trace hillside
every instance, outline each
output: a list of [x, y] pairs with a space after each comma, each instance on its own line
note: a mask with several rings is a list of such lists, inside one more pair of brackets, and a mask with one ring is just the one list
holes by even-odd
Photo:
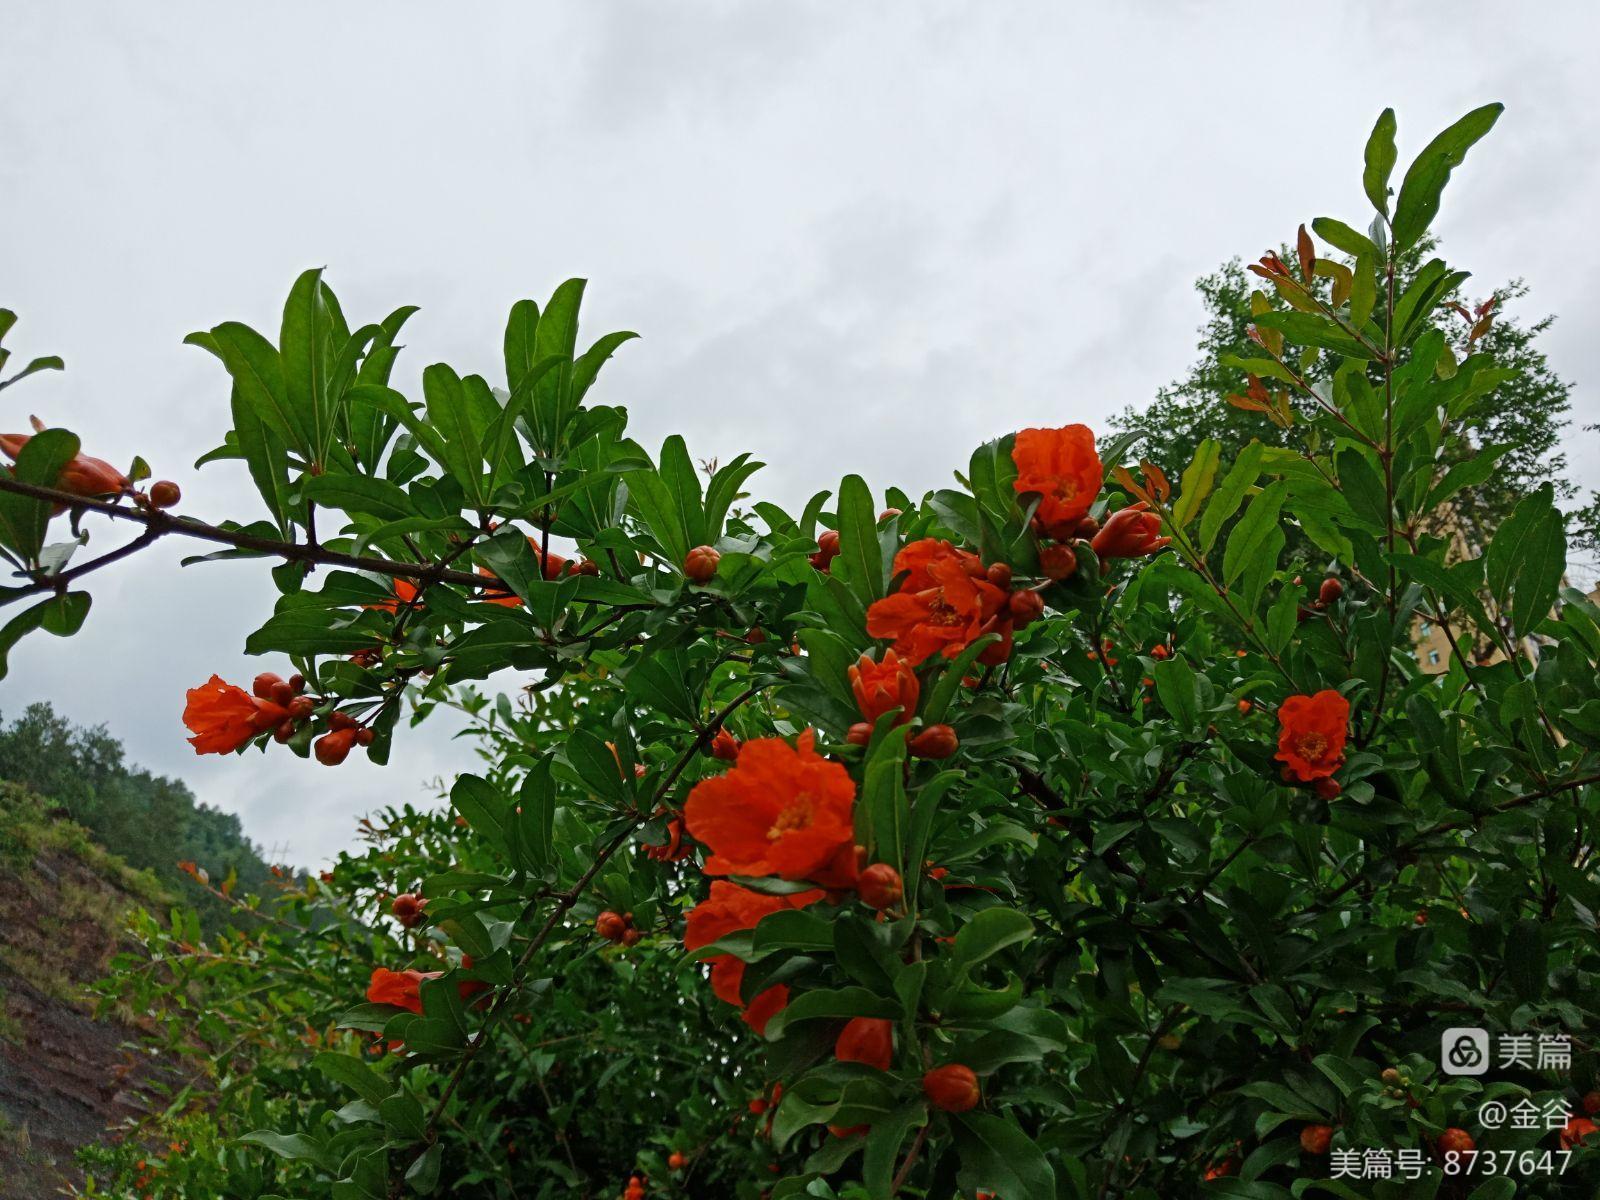
[[8, 724], [0, 720], [0, 781], [10, 781], [45, 799], [86, 830], [92, 840], [134, 868], [146, 870], [183, 905], [196, 910], [208, 934], [229, 922], [227, 906], [182, 874], [177, 863], [186, 860], [204, 865], [213, 880], [233, 877], [240, 892], [259, 893], [267, 886], [271, 871], [242, 830], [238, 817], [199, 802], [182, 781], [155, 775], [127, 762], [123, 746], [103, 727], [76, 727], [46, 704], [32, 704]]
[[0, 782], [0, 1196], [10, 1200], [38, 1200], [59, 1195], [64, 1184], [82, 1179], [73, 1159], [77, 1147], [101, 1139], [107, 1129], [146, 1110], [147, 1086], [160, 1068], [123, 1047], [136, 1032], [114, 1019], [95, 1020], [87, 987], [101, 976], [119, 941], [122, 916], [135, 904], [163, 908], [171, 899], [150, 872], [135, 871], [93, 842], [84, 828], [62, 818], [61, 810], [12, 783]]

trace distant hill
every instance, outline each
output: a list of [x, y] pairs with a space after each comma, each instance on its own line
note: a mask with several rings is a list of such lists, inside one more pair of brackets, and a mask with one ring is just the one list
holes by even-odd
[[129, 1048], [138, 1031], [114, 1018], [96, 1019], [89, 987], [100, 978], [122, 938], [124, 916], [137, 905], [163, 912], [173, 897], [149, 871], [135, 871], [94, 843], [84, 828], [52, 814], [61, 810], [13, 783], [0, 783], [0, 1195], [9, 1200], [44, 1200], [83, 1180], [74, 1158], [77, 1148], [101, 1140], [109, 1128], [159, 1107], [161, 1061]]
[[219, 883], [233, 873], [240, 893], [263, 893], [271, 870], [243, 831], [238, 817], [199, 802], [185, 784], [127, 764], [123, 746], [103, 727], [77, 727], [44, 703], [31, 705], [8, 725], [0, 713], [0, 781], [8, 781], [49, 802], [58, 813], [86, 829], [94, 841], [135, 869], [146, 869], [187, 906], [197, 909], [208, 932], [227, 922], [229, 911], [224, 903], [195, 884], [176, 865], [181, 861], [195, 862]]

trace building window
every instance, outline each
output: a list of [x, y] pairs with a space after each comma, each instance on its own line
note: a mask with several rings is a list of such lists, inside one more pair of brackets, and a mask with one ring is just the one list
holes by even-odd
[[1428, 652], [1428, 661], [1430, 665], [1439, 665], [1440, 661], [1440, 654], [1437, 650]]
[[1419, 623], [1419, 632], [1421, 637], [1426, 637], [1431, 633], [1432, 627], [1430, 622], [1422, 619]]

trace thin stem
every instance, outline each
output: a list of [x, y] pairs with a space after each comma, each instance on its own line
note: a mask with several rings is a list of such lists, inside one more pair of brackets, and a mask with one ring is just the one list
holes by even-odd
[[[280, 557], [288, 561], [341, 566], [415, 580], [428, 579], [435, 569], [428, 563], [406, 563], [379, 557], [350, 554], [311, 544], [289, 542], [226, 529], [189, 518], [176, 517], [159, 510], [145, 511], [102, 500], [90, 499], [68, 492], [0, 477], [0, 490], [144, 525], [153, 538], [174, 534]], [[480, 589], [504, 587], [501, 582], [491, 577], [456, 571], [440, 571], [436, 581]]]

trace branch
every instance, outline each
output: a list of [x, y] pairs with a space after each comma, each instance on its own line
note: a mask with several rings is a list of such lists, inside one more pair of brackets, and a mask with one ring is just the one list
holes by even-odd
[[[298, 562], [348, 567], [388, 576], [419, 580], [427, 579], [478, 589], [503, 589], [505, 585], [493, 577], [458, 571], [437, 571], [431, 564], [401, 562], [384, 558], [350, 554], [314, 545], [261, 537], [238, 530], [229, 530], [185, 517], [177, 517], [160, 510], [140, 510], [109, 501], [86, 498], [64, 491], [0, 477], [0, 490], [144, 525], [148, 533], [135, 544], [139, 545], [170, 534], [208, 541]], [[99, 560], [84, 567], [99, 565]]]

